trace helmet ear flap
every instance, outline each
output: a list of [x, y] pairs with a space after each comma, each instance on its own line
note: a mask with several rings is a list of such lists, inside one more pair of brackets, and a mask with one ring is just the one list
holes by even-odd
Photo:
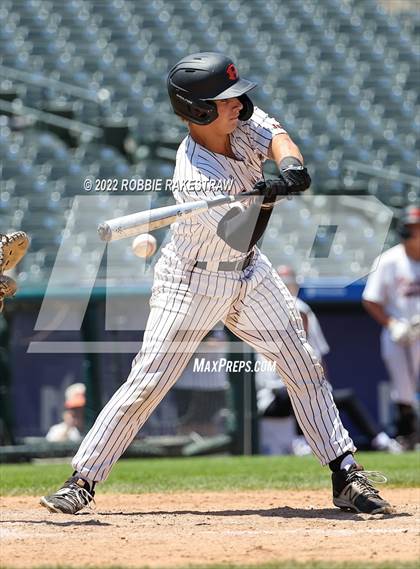
[[168, 82], [169, 87], [168, 88], [171, 101], [174, 109], [177, 114], [188, 121], [201, 125], [207, 125], [214, 121], [218, 115], [217, 107], [214, 102], [195, 98], [189, 94]]
[[242, 121], [246, 121], [250, 119], [254, 111], [254, 106], [250, 98], [245, 94], [238, 97], [239, 101], [242, 103], [243, 107], [240, 112], [239, 115], [239, 119]]
[[218, 113], [216, 104], [212, 101], [208, 101], [200, 100], [197, 101], [193, 99], [193, 104], [189, 108], [190, 121], [196, 124], [202, 125], [206, 125], [211, 123], [218, 117]]

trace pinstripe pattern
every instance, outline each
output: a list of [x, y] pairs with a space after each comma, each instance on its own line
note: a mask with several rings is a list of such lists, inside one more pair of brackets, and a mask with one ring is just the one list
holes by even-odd
[[[131, 372], [127, 380], [114, 395], [99, 415], [94, 426], [83, 441], [73, 461], [73, 467], [89, 479], [99, 481], [106, 477], [112, 465], [119, 457], [155, 408], [182, 372], [208, 330], [214, 327], [226, 314], [226, 302], [222, 299], [214, 299], [182, 292], [172, 296], [172, 303], [167, 305], [162, 310], [161, 301], [168, 302], [169, 295], [166, 287], [162, 286], [153, 303], [143, 343], [143, 349], [139, 357], [134, 360]], [[175, 351], [172, 345], [179, 341], [183, 348]]]
[[[73, 468], [88, 480], [102, 481], [156, 407], [181, 374], [206, 333], [221, 320], [239, 337], [275, 363], [287, 386], [296, 416], [312, 449], [323, 465], [349, 450], [354, 451], [354, 446], [341, 422], [320, 364], [306, 339], [301, 319], [291, 295], [264, 255], [255, 246], [253, 262], [243, 271], [213, 271], [194, 268], [195, 261], [232, 261], [242, 259], [244, 255], [230, 247], [216, 235], [217, 225], [230, 206], [223, 206], [208, 211], [194, 218], [172, 225], [172, 236], [155, 267], [155, 278], [150, 303], [151, 309], [141, 351], [134, 359], [130, 375], [104, 408], [73, 459]], [[196, 200], [220, 194], [218, 190], [211, 191], [205, 184], [210, 180], [232, 181], [231, 194], [249, 190], [262, 175], [262, 162], [267, 158], [270, 141], [274, 135], [285, 132], [280, 125], [257, 108], [250, 120], [239, 124], [231, 136], [231, 146], [237, 160], [210, 152], [187, 135], [178, 150], [173, 182], [189, 180], [202, 182], [198, 188], [179, 187], [174, 194], [178, 202]]]
[[[300, 316], [296, 310], [294, 300], [280, 278], [273, 272], [240, 302], [241, 310], [226, 321], [226, 325], [239, 337], [248, 343], [257, 351], [276, 363], [278, 374], [284, 378], [299, 423], [313, 451], [324, 465], [348, 450], [356, 450], [347, 431], [342, 425], [321, 365], [307, 341]], [[277, 348], [270, 351], [269, 347]]]
[[[215, 298], [183, 292], [173, 293], [163, 283], [155, 293], [141, 355], [135, 359], [129, 377], [103, 409], [94, 426], [83, 442], [73, 461], [73, 467], [88, 479], [98, 481], [105, 480], [112, 466], [180, 375], [205, 334], [220, 320], [224, 320], [226, 324], [235, 334], [275, 363], [288, 388], [295, 413], [312, 449], [323, 465], [349, 450], [356, 450], [340, 420], [321, 366], [307, 343], [299, 314], [295, 311], [293, 299], [276, 274], [272, 273], [254, 287], [247, 279], [243, 279], [238, 297], [230, 306], [223, 297]], [[174, 342], [180, 342], [180, 349], [173, 350]], [[266, 346], [276, 347], [271, 352]]]

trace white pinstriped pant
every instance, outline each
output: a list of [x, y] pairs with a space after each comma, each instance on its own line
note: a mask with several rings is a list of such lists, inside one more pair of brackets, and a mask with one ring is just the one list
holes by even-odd
[[284, 379], [298, 421], [314, 453], [323, 465], [346, 452], [356, 450], [352, 441], [342, 424], [320, 364], [307, 342], [301, 319], [294, 307], [294, 299], [274, 271], [251, 290], [244, 282], [237, 297], [232, 301], [225, 297], [202, 296], [188, 291], [158, 289], [152, 297], [151, 308], [141, 351], [134, 359], [131, 372], [127, 380], [117, 391], [100, 413], [94, 425], [86, 436], [72, 462], [73, 468], [90, 481], [100, 482], [106, 479], [113, 465], [125, 450], [152, 412], [179, 377], [206, 334], [221, 320], [236, 335], [271, 360], [275, 361], [279, 375]]

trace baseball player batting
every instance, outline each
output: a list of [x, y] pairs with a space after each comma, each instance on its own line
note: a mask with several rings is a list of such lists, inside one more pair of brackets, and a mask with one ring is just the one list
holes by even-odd
[[290, 293], [267, 259], [256, 246], [268, 224], [277, 195], [272, 186], [261, 183], [263, 162], [269, 158], [277, 163], [282, 187], [292, 194], [307, 190], [311, 181], [299, 149], [279, 123], [253, 104], [247, 93], [257, 85], [240, 77], [234, 63], [223, 54], [206, 52], [186, 56], [170, 70], [167, 83], [170, 100], [174, 111], [188, 126], [189, 133], [179, 146], [173, 180], [174, 196], [178, 204], [220, 196], [220, 182], [226, 183], [232, 195], [250, 191], [256, 186], [261, 189], [261, 198], [253, 197], [244, 202], [226, 204], [172, 224], [171, 241], [163, 250], [156, 267], [148, 320], [141, 351], [134, 359], [130, 375], [104, 408], [82, 443], [72, 463], [74, 473], [58, 491], [41, 499], [41, 504], [53, 512], [74, 514], [89, 504], [93, 498], [96, 484], [105, 480], [113, 466], [161, 400], [178, 379], [192, 355], [208, 332], [221, 320], [235, 335], [276, 364], [278, 372], [285, 380], [296, 416], [309, 444], [322, 465], [329, 465], [332, 471], [333, 501], [339, 507], [372, 514], [392, 512], [390, 504], [382, 499], [363, 469], [354, 459], [355, 447], [340, 419], [320, 363], [307, 341], [300, 316]]

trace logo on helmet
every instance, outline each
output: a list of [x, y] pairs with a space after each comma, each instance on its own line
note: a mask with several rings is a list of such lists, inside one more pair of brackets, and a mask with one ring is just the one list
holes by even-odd
[[238, 79], [238, 75], [239, 76], [236, 68], [232, 62], [231, 64], [229, 64], [226, 70], [226, 73], [228, 77], [230, 80], [234, 80]]
[[420, 207], [414, 206], [410, 206], [406, 209], [403, 220], [405, 224], [415, 224], [420, 223]]

